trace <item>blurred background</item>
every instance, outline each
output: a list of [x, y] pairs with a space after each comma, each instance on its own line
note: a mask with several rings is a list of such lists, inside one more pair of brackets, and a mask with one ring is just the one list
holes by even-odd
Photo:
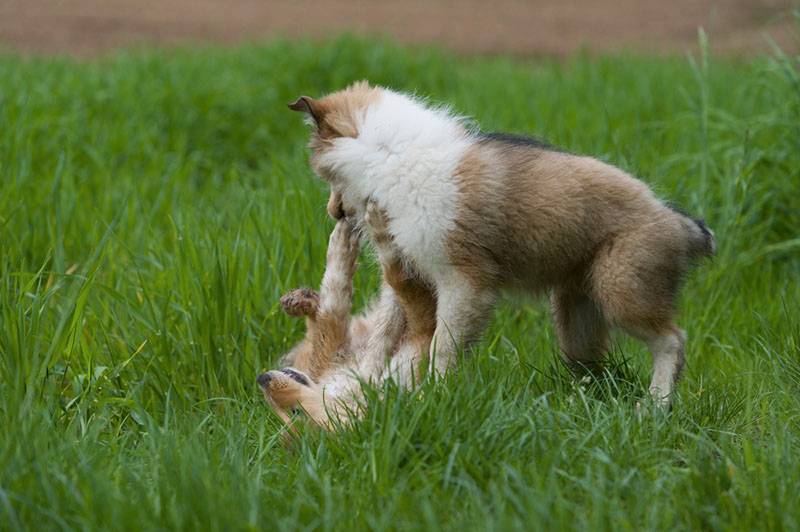
[[582, 49], [601, 52], [627, 50], [652, 53], [681, 53], [696, 48], [698, 26], [703, 26], [710, 37], [712, 51], [725, 54], [754, 54], [769, 49], [771, 39], [787, 51], [798, 49], [792, 34], [791, 8], [799, 2], [784, 0], [497, 0], [396, 0], [374, 1], [344, 0], [222, 0], [0, 0], [0, 48], [33, 53], [51, 53], [93, 56], [115, 48], [134, 45], [171, 45], [204, 42], [215, 43], [237, 43], [275, 37], [324, 37], [346, 32], [362, 35], [389, 36], [403, 43], [436, 43], [461, 53], [563, 56]]

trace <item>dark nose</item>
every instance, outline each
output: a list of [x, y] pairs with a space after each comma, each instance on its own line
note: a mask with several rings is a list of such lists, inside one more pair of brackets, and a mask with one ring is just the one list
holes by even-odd
[[268, 383], [272, 380], [272, 376], [268, 372], [262, 374], [257, 377], [257, 384], [263, 388], [265, 388], [270, 384]]

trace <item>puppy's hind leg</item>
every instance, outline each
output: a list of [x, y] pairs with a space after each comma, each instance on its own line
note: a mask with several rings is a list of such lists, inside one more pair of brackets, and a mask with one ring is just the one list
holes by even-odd
[[559, 287], [554, 290], [551, 296], [551, 303], [558, 340], [565, 360], [574, 372], [579, 373], [586, 371], [596, 374], [602, 369], [602, 360], [606, 353], [608, 345], [608, 327], [602, 312], [592, 299], [574, 287]]
[[653, 399], [663, 407], [669, 406], [670, 400], [685, 363], [684, 354], [685, 333], [674, 324], [675, 302], [686, 265], [686, 250], [681, 240], [675, 238], [668, 223], [644, 225], [627, 234], [620, 235], [597, 253], [598, 258], [592, 266], [593, 297], [600, 303], [604, 314], [612, 324], [619, 326], [629, 334], [645, 342], [652, 353], [654, 367], [650, 390]]
[[658, 334], [653, 334], [646, 340], [653, 357], [653, 374], [649, 390], [651, 395], [657, 403], [663, 406], [668, 406], [676, 384], [680, 377], [685, 364], [684, 346], [686, 339], [686, 333], [673, 324], [669, 329]]

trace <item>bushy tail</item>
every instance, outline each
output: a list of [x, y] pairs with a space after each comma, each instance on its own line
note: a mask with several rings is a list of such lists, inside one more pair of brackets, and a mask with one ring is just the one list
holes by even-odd
[[703, 219], [693, 217], [678, 207], [668, 202], [667, 206], [674, 212], [680, 215], [684, 220], [684, 225], [689, 233], [689, 253], [692, 259], [713, 256], [716, 252], [716, 243], [715, 236], [712, 230], [708, 227]]
[[705, 220], [689, 217], [693, 225], [690, 229], [691, 235], [690, 253], [693, 258], [710, 257], [716, 254], [716, 242], [714, 232], [706, 225]]

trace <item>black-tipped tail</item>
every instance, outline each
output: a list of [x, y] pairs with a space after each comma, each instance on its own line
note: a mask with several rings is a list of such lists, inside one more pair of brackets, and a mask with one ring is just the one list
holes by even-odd
[[668, 202], [667, 205], [672, 211], [682, 216], [686, 222], [686, 226], [690, 234], [690, 253], [693, 258], [710, 257], [716, 254], [716, 241], [714, 233], [707, 225], [703, 219], [693, 217], [679, 207], [673, 204]]
[[697, 254], [700, 256], [713, 256], [716, 252], [716, 241], [714, 233], [706, 224], [704, 220], [695, 218], [691, 218], [701, 233], [701, 237], [697, 243]]
[[689, 253], [691, 258], [696, 259], [713, 256], [716, 251], [716, 240], [713, 232], [702, 219], [695, 218], [681, 213], [684, 217], [684, 226], [688, 229], [689, 247]]

